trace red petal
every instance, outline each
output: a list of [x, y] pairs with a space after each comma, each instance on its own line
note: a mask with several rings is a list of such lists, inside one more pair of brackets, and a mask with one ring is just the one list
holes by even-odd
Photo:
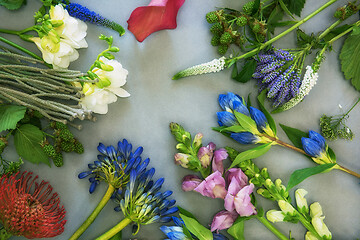
[[152, 0], [148, 6], [139, 7], [134, 10], [128, 20], [128, 28], [134, 35], [139, 42], [141, 42], [148, 36], [152, 33], [160, 30], [167, 29], [175, 29], [177, 26], [176, 21], [176, 17], [179, 9], [183, 4], [185, 0]]

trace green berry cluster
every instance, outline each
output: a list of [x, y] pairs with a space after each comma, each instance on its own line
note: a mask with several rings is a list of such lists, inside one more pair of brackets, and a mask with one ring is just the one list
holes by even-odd
[[359, 11], [359, 10], [358, 6], [353, 3], [354, 2], [350, 2], [345, 6], [341, 7], [336, 10], [334, 14], [334, 17], [339, 19], [344, 20], [351, 16], [357, 12]]

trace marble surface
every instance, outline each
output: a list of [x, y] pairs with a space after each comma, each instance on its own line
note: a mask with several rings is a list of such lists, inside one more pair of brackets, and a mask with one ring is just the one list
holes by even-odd
[[[74, 133], [85, 146], [85, 154], [66, 154], [63, 168], [51, 167], [26, 163], [22, 169], [34, 172], [50, 182], [59, 194], [67, 212], [65, 232], [53, 240], [68, 239], [99, 202], [106, 189], [105, 184], [101, 184], [92, 195], [88, 193], [89, 184], [88, 180], [79, 180], [76, 175], [87, 169], [87, 164], [96, 159], [97, 152], [96, 148], [99, 142], [109, 145], [114, 145], [125, 137], [136, 147], [140, 145], [144, 147], [143, 157], [151, 157], [151, 166], [156, 168], [156, 177], [165, 177], [164, 189], [172, 189], [178, 204], [194, 213], [202, 224], [209, 225], [213, 215], [223, 207], [223, 200], [206, 198], [194, 192], [184, 193], [181, 189], [181, 178], [190, 172], [177, 166], [172, 162], [176, 143], [168, 128], [170, 122], [178, 122], [193, 134], [200, 132], [204, 133], [203, 143], [213, 141], [218, 147], [231, 146], [243, 151], [246, 148], [210, 129], [217, 125], [216, 112], [220, 110], [217, 101], [218, 94], [230, 91], [246, 96], [250, 93], [254, 102], [257, 91], [254, 80], [244, 84], [230, 80], [230, 70], [215, 74], [188, 78], [178, 81], [171, 81], [171, 76], [181, 69], [220, 57], [215, 48], [210, 45], [211, 36], [208, 23], [204, 19], [205, 14], [217, 7], [240, 8], [245, 1], [215, 0], [198, 0], [185, 2], [178, 15], [178, 26], [176, 30], [166, 30], [152, 34], [142, 43], [137, 42], [129, 31], [121, 38], [114, 32], [105, 28], [88, 24], [87, 40], [89, 47], [80, 51], [80, 58], [69, 67], [86, 72], [99, 52], [107, 46], [97, 39], [101, 33], [114, 36], [114, 45], [120, 47], [120, 52], [115, 56], [129, 72], [127, 83], [124, 88], [131, 93], [131, 98], [121, 99], [110, 105], [108, 115], [97, 115], [97, 122], [82, 122], [83, 130]], [[321, 203], [325, 217], [325, 222], [333, 234], [333, 239], [342, 240], [359, 238], [360, 232], [360, 188], [358, 179], [339, 171], [314, 176], [301, 183], [298, 187], [304, 188], [309, 192], [307, 196], [308, 204], [317, 201]], [[274, 115], [276, 122], [285, 124], [307, 131], [311, 129], [319, 131], [319, 119], [322, 114], [331, 114], [341, 113], [340, 103], [346, 111], [360, 96], [341, 73], [338, 57], [341, 42], [335, 42], [333, 51], [329, 53], [320, 70], [318, 83], [302, 103], [292, 110]], [[300, 154], [275, 146], [265, 155], [255, 160], [259, 167], [267, 167], [272, 178], [281, 178], [285, 184], [295, 169], [316, 166]], [[358, 120], [360, 116], [359, 106], [351, 114], [348, 124], [356, 135], [353, 141], [338, 140], [328, 143], [336, 153], [340, 163], [360, 173], [359, 150], [360, 127]], [[119, 0], [95, 1], [78, 0], [76, 1], [121, 24], [126, 28], [130, 13], [138, 6], [147, 5], [149, 1], [131, 1]], [[0, 28], [23, 29], [33, 22], [33, 12], [39, 8], [41, 1], [28, 1], [28, 5], [13, 13], [0, 7]], [[122, 214], [113, 211], [114, 203], [109, 202], [92, 225], [82, 236], [81, 240], [94, 239], [122, 219]], [[346, 2], [339, 1], [301, 27], [308, 33], [317, 32], [331, 24], [329, 20], [334, 10]], [[275, 239], [277, 238], [255, 219], [245, 223], [245, 239]], [[138, 235], [133, 237], [129, 227], [124, 230], [124, 239], [164, 239], [165, 235], [159, 229], [160, 223], [147, 226], [142, 226]], [[301, 224], [279, 223], [275, 225], [285, 233], [290, 232], [295, 239], [304, 239], [305, 229]], [[308, 0], [302, 16], [305, 16], [327, 1]], [[279, 47], [294, 46], [295, 35], [292, 34], [274, 44]], [[259, 203], [266, 210], [277, 208], [276, 204], [257, 196]], [[34, 44], [23, 42], [15, 37], [8, 37], [36, 52]], [[16, 157], [12, 148], [6, 151], [7, 158]], [[281, 139], [288, 140], [283, 132], [279, 129], [278, 134]]]

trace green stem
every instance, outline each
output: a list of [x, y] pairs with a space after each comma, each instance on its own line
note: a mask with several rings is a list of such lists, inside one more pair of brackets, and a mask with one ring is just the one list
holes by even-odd
[[304, 226], [304, 227], [312, 233], [313, 233], [316, 238], [320, 240], [324, 239], [317, 233], [317, 232], [310, 222], [301, 214], [298, 212], [299, 219], [300, 221]]
[[109, 200], [115, 190], [115, 189], [110, 183], [104, 196], [100, 202], [94, 210], [90, 215], [84, 222], [69, 239], [70, 240], [75, 240], [79, 238], [84, 232], [92, 223]]
[[338, 164], [337, 163], [338, 167], [337, 169], [341, 170], [345, 172], [358, 178], [360, 178], [360, 174], [353, 171], [349, 169]]
[[267, 228], [276, 236], [280, 239], [283, 240], [289, 240], [289, 238], [287, 237], [282, 233], [267, 220], [264, 216], [260, 217], [261, 216], [256, 215], [256, 218]]
[[133, 221], [128, 218], [124, 218], [123, 220], [108, 231], [100, 236], [101, 237], [96, 238], [96, 240], [107, 240], [109, 239], [119, 232], [124, 228], [131, 223]]
[[358, 21], [351, 27], [346, 30], [335, 37], [328, 41], [328, 44], [331, 45], [332, 43], [340, 38], [350, 32], [356, 27], [360, 26], [360, 20]]
[[339, 20], [334, 23], [320, 34], [318, 38], [318, 39], [322, 39], [324, 37], [329, 33], [344, 20], [339, 19]]
[[[0, 36], [0, 41], [1, 41], [21, 51], [27, 54], [36, 59], [43, 61], [43, 59], [39, 56], [25, 48], [20, 46], [17, 44]], [[50, 68], [51, 68], [49, 64], [44, 64], [47, 66]]]
[[346, 113], [346, 115], [345, 113], [339, 121], [339, 123], [349, 114], [360, 101], [360, 97], [356, 102]]
[[283, 37], [297, 28], [301, 25], [309, 20], [313, 17], [338, 0], [330, 0], [325, 4], [309, 15], [292, 26], [275, 37], [266, 42], [259, 47], [249, 52], [234, 58], [228, 59], [227, 60], [227, 64], [228, 66], [232, 65], [228, 63], [233, 63], [243, 58], [247, 58], [252, 56], [254, 55], [265, 48], [270, 45], [274, 42]]

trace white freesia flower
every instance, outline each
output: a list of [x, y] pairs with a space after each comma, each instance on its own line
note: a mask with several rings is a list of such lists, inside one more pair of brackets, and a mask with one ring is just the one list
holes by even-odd
[[78, 52], [72, 47], [68, 44], [61, 40], [60, 39], [59, 48], [56, 52], [54, 52], [52, 44], [45, 44], [45, 48], [42, 47], [42, 39], [41, 39], [37, 37], [33, 37], [35, 38], [31, 38], [31, 39], [36, 45], [42, 53], [42, 56], [45, 62], [53, 65], [54, 69], [65, 68], [69, 66], [70, 62], [75, 61], [79, 56]]
[[74, 48], [78, 49], [79, 48], [84, 48], [89, 47], [85, 39], [87, 29], [87, 25], [82, 21], [70, 16], [67, 11], [60, 3], [54, 7], [51, 7], [50, 12], [49, 10], [51, 20], [56, 20], [64, 22], [61, 26], [55, 28], [56, 31], [63, 40], [63, 41], [67, 43]]
[[106, 79], [106, 82], [111, 82], [111, 84], [105, 87], [101, 88], [94, 85], [94, 91], [88, 91], [88, 86], [85, 95], [81, 100], [81, 104], [84, 109], [93, 111], [93, 112], [101, 114], [106, 114], [108, 110], [108, 104], [116, 102], [117, 97], [127, 97], [131, 95], [125, 90], [121, 88], [126, 82], [126, 78], [128, 74], [128, 71], [122, 67], [122, 66], [118, 61], [114, 60], [109, 60], [101, 56], [100, 61], [107, 65], [113, 66], [113, 71], [105, 71], [94, 67], [93, 72], [97, 74], [101, 81]]

